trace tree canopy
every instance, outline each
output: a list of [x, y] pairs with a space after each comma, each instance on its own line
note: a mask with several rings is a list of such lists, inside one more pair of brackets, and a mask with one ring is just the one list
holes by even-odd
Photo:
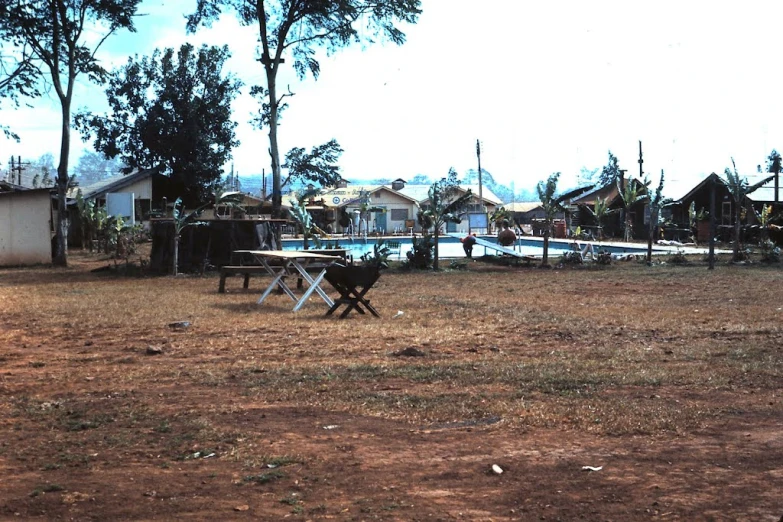
[[288, 175], [282, 186], [298, 181], [313, 183], [321, 187], [336, 186], [341, 179], [340, 170], [337, 162], [343, 151], [338, 142], [333, 139], [326, 143], [312, 148], [309, 153], [303, 148], [293, 148], [286, 155], [286, 163], [282, 166], [288, 169]]
[[112, 73], [106, 93], [111, 112], [104, 115], [94, 115], [87, 112], [78, 114], [76, 118], [77, 128], [82, 132], [84, 140], [94, 139], [94, 148], [110, 158], [119, 157], [126, 173], [141, 168], [155, 168], [171, 177], [187, 206], [205, 202], [220, 181], [223, 166], [230, 159], [232, 148], [238, 144], [235, 135], [236, 124], [231, 120], [231, 104], [238, 92], [241, 83], [230, 75], [223, 75], [222, 68], [230, 55], [227, 47], [202, 46], [198, 51], [191, 44], [183, 44], [177, 52], [171, 48], [156, 51], [149, 57], [130, 57], [126, 65]]
[[405, 40], [405, 35], [395, 24], [399, 22], [415, 23], [420, 13], [420, 0], [198, 0], [195, 12], [188, 17], [187, 27], [190, 32], [202, 25], [208, 25], [226, 11], [233, 11], [243, 25], [258, 27], [258, 55], [266, 76], [266, 85], [253, 90], [267, 100], [262, 105], [261, 122], [269, 127], [270, 156], [273, 179], [272, 196], [273, 216], [279, 215], [282, 201], [282, 179], [278, 135], [279, 112], [287, 93], [280, 95], [277, 90], [277, 76], [285, 55], [294, 61], [289, 62], [300, 78], [304, 78], [308, 72], [317, 78], [321, 68], [315, 54], [320, 47], [331, 53], [355, 43], [373, 43], [378, 37], [401, 45]]
[[608, 151], [608, 160], [606, 165], [601, 170], [597, 183], [598, 186], [603, 187], [610, 185], [616, 184], [618, 180], [622, 177], [622, 172], [619, 166], [617, 157], [610, 151]]

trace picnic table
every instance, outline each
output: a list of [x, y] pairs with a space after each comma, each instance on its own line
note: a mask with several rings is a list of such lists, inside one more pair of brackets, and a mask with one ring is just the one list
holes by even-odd
[[[280, 250], [242, 250], [234, 252], [237, 254], [250, 256], [272, 276], [272, 281], [258, 300], [258, 304], [262, 304], [271, 293], [277, 288], [290, 297], [295, 303], [293, 311], [298, 311], [306, 302], [314, 292], [329, 306], [333, 306], [334, 302], [320, 286], [328, 267], [334, 263], [343, 259], [338, 255], [321, 254], [308, 251]], [[296, 295], [286, 282], [286, 277], [295, 276], [309, 285], [300, 298]], [[321, 270], [314, 278], [310, 272], [314, 266]]]

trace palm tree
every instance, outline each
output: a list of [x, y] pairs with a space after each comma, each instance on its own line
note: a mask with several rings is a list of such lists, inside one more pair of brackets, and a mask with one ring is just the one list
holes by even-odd
[[664, 206], [668, 204], [671, 200], [662, 196], [662, 192], [664, 184], [664, 172], [662, 168], [661, 173], [660, 181], [654, 195], [650, 201], [649, 226], [647, 257], [647, 265], [651, 267], [652, 245], [656, 229], [658, 224], [660, 211]]
[[739, 176], [733, 157], [731, 159], [733, 169], [726, 168], [724, 173], [726, 178], [725, 182], [734, 202], [735, 212], [733, 256], [734, 261], [740, 261], [739, 247], [740, 239], [740, 230], [741, 210], [747, 196], [775, 178], [775, 176], [770, 176], [753, 185], [749, 185], [747, 179]]
[[609, 207], [607, 198], [597, 198], [594, 203], [594, 207], [592, 209], [586, 205], [582, 207], [588, 211], [596, 221], [598, 224], [598, 238], [600, 242], [603, 238], [603, 225], [607, 217], [612, 214], [616, 213], [619, 209], [610, 209]]
[[418, 213], [419, 222], [425, 230], [434, 227], [434, 251], [433, 270], [439, 270], [438, 240], [440, 228], [447, 223], [461, 223], [461, 217], [473, 195], [469, 188], [463, 195], [457, 195], [459, 185], [456, 172], [453, 168], [449, 170], [448, 177], [432, 184], [428, 192], [429, 200], [429, 206]]
[[[626, 183], [622, 183], [622, 179], [618, 179], [617, 184], [619, 194], [623, 203], [625, 218], [624, 237], [624, 241], [629, 242], [633, 239], [633, 222], [629, 209], [635, 204], [649, 198], [648, 194], [642, 194], [640, 185], [630, 180]], [[649, 184], [648, 180], [644, 185], [645, 190]]]
[[544, 239], [543, 256], [541, 266], [548, 267], [548, 255], [549, 239], [554, 220], [557, 214], [566, 210], [564, 204], [566, 201], [592, 189], [594, 185], [578, 188], [559, 195], [556, 195], [559, 176], [561, 172], [557, 172], [550, 175], [546, 183], [542, 182], [538, 182], [537, 189], [538, 195], [544, 211], [544, 217], [546, 225], [544, 229]]

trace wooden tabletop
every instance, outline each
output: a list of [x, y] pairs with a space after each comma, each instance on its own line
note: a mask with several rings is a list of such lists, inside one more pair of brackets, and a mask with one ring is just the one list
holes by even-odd
[[280, 259], [311, 259], [334, 260], [341, 260], [342, 257], [335, 255], [320, 254], [304, 250], [299, 251], [295, 250], [238, 250], [234, 253], [247, 253], [256, 256], [270, 257]]

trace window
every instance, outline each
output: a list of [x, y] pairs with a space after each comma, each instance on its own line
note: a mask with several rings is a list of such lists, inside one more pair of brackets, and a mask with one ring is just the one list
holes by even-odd
[[391, 221], [404, 221], [408, 219], [408, 209], [391, 209]]

